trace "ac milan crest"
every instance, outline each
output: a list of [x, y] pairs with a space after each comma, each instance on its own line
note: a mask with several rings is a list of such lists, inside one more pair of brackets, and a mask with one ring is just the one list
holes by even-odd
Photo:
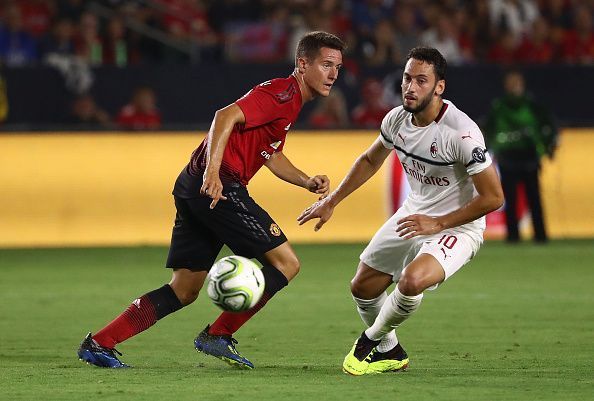
[[437, 157], [438, 149], [436, 141], [433, 141], [430, 147], [430, 153], [433, 158], [435, 158]]

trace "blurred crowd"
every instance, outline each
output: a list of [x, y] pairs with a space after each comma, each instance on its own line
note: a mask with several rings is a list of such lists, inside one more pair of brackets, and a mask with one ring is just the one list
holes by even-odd
[[[359, 68], [402, 66], [410, 49], [421, 44], [438, 48], [450, 65], [489, 64], [509, 65], [528, 64], [594, 64], [594, 0], [222, 0], [0, 0], [0, 66], [17, 67], [47, 64], [61, 71], [74, 96], [71, 113], [73, 121], [85, 126], [90, 125], [136, 129], [159, 128], [162, 121], [157, 109], [157, 94], [149, 87], [139, 87], [118, 113], [111, 117], [98, 106], [89, 94], [92, 80], [90, 68], [97, 66], [125, 67], [131, 65], [170, 63], [291, 63], [295, 45], [303, 33], [313, 30], [326, 30], [337, 34], [346, 41], [345, 66], [355, 77]], [[377, 127], [386, 112], [399, 103], [398, 97], [385, 92], [386, 82], [362, 78], [358, 84], [360, 104], [347, 108], [343, 93], [337, 87], [329, 98], [320, 100], [307, 118], [309, 126], [317, 128]]]
[[123, 66], [137, 63], [171, 61], [214, 62], [289, 62], [294, 46], [303, 32], [320, 29], [333, 32], [345, 39], [349, 46], [348, 56], [352, 62], [370, 65], [402, 64], [409, 49], [421, 43], [438, 48], [450, 64], [487, 63], [594, 63], [594, 31], [593, 26], [594, 0], [290, 0], [100, 0], [94, 1], [72, 0], [2, 0], [0, 4], [0, 57], [3, 63], [10, 66], [35, 64], [51, 53], [77, 55], [93, 65], [110, 65]]

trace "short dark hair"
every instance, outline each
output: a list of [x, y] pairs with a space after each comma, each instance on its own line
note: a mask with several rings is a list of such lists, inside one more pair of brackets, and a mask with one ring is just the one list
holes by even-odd
[[437, 49], [429, 47], [416, 47], [411, 49], [407, 57], [407, 61], [412, 58], [413, 59], [423, 61], [433, 65], [436, 76], [438, 80], [444, 80], [446, 75], [447, 62], [441, 53]]
[[318, 54], [321, 48], [325, 47], [338, 50], [342, 53], [346, 47], [345, 43], [339, 38], [336, 35], [322, 31], [314, 31], [306, 34], [301, 38], [297, 46], [296, 51], [295, 58], [305, 58], [308, 60], [313, 60]]

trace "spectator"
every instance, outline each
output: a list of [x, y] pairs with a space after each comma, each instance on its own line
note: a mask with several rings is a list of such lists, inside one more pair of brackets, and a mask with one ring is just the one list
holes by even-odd
[[175, 40], [191, 42], [199, 51], [199, 57], [202, 59], [218, 59], [221, 53], [220, 49], [219, 38], [209, 24], [206, 5], [200, 0], [158, 0], [167, 10], [162, 16], [162, 24], [165, 29]]
[[29, 33], [23, 30], [21, 14], [19, 7], [14, 4], [9, 4], [4, 9], [4, 25], [0, 30], [0, 61], [10, 67], [16, 67], [34, 63], [37, 59], [37, 54], [36, 43]]
[[436, 26], [428, 29], [422, 34], [420, 40], [425, 45], [437, 49], [444, 57], [449, 64], [460, 64], [464, 61], [462, 55], [458, 40], [457, 34], [454, 27], [451, 15], [442, 11], [437, 18]]
[[93, 98], [90, 94], [84, 94], [75, 99], [72, 105], [70, 122], [76, 125], [76, 128], [81, 129], [98, 129], [103, 128], [107, 129], [112, 127], [110, 115], [98, 106]]
[[99, 65], [103, 63], [103, 45], [99, 35], [99, 29], [97, 17], [93, 14], [89, 12], [84, 12], [81, 16], [79, 22], [78, 35], [75, 41], [76, 54], [91, 65]]
[[517, 45], [515, 41], [514, 36], [510, 31], [500, 32], [500, 35], [496, 42], [490, 47], [487, 58], [488, 62], [505, 65], [510, 65], [516, 63]]
[[557, 133], [553, 124], [551, 115], [525, 93], [525, 83], [523, 75], [517, 71], [510, 71], [504, 75], [504, 96], [494, 101], [487, 120], [485, 131], [488, 147], [493, 150], [499, 166], [506, 203], [507, 242], [518, 242], [520, 238], [518, 228], [518, 219], [516, 215], [517, 195], [517, 187], [519, 183], [524, 185], [531, 213], [534, 232], [534, 240], [538, 242], [546, 242], [547, 238], [540, 196], [539, 180], [540, 159], [545, 155], [553, 158], [556, 142]]
[[362, 103], [356, 106], [352, 113], [352, 121], [355, 126], [359, 128], [365, 128], [378, 129], [387, 112], [391, 110], [391, 107], [384, 102], [382, 98], [382, 94], [383, 92], [381, 82], [374, 78], [369, 78], [362, 84], [361, 95]]
[[50, 29], [55, 12], [55, 2], [50, 0], [29, 0], [27, 1], [18, 1], [17, 3], [21, 12], [24, 29], [36, 38], [43, 37]]
[[393, 13], [391, 4], [382, 0], [356, 0], [352, 2], [351, 19], [355, 32], [359, 38], [372, 38], [375, 26], [382, 20]]
[[473, 43], [472, 51], [474, 60], [479, 61], [483, 61], [487, 60], [489, 52], [498, 30], [491, 25], [489, 11], [488, 0], [479, 0], [471, 2], [468, 6], [469, 10], [468, 30], [470, 30]]
[[43, 56], [49, 54], [72, 55], [75, 53], [74, 36], [74, 26], [71, 20], [66, 18], [62, 18], [55, 22], [50, 35], [46, 36], [41, 45], [41, 49]]
[[156, 95], [152, 88], [144, 86], [137, 88], [134, 92], [131, 102], [122, 108], [117, 118], [117, 123], [121, 128], [135, 130], [144, 130], [159, 129], [161, 126], [161, 115], [156, 105]]
[[533, 0], [489, 0], [489, 7], [491, 23], [499, 31], [503, 30], [508, 32], [512, 35], [515, 42], [518, 43], [529, 28], [539, 15], [539, 9]]
[[584, 6], [580, 6], [575, 11], [575, 20], [573, 29], [569, 30], [564, 37], [562, 46], [563, 60], [568, 63], [589, 64], [594, 64], [594, 32], [592, 24], [592, 15], [590, 10]]
[[452, 30], [456, 37], [456, 41], [458, 45], [461, 57], [464, 62], [469, 62], [477, 60], [474, 53], [475, 43], [475, 39], [473, 35], [475, 34], [474, 28], [471, 23], [471, 18], [468, 10], [465, 6], [452, 11]]
[[128, 45], [125, 39], [125, 29], [122, 18], [115, 17], [110, 19], [108, 23], [105, 37], [102, 48], [102, 63], [108, 65], [114, 65], [120, 67], [125, 67], [130, 62], [130, 57]]
[[533, 24], [530, 34], [522, 42], [517, 51], [517, 59], [523, 63], [540, 64], [548, 63], [552, 61], [554, 56], [554, 52], [553, 45], [550, 39], [550, 31], [548, 22], [544, 18], [540, 17]]
[[336, 87], [331, 91], [329, 96], [319, 99], [316, 107], [309, 116], [308, 123], [311, 128], [324, 129], [343, 129], [349, 127], [349, 121], [348, 112], [344, 96], [340, 89]]
[[227, 26], [226, 35], [227, 40], [226, 47], [226, 55], [229, 60], [237, 62], [278, 62], [285, 59], [289, 37], [287, 28], [289, 23], [288, 18], [288, 7], [281, 5], [276, 5], [269, 10], [267, 18], [263, 21]]
[[396, 44], [398, 48], [398, 53], [401, 55], [406, 56], [410, 50], [418, 45], [419, 41], [419, 37], [415, 20], [415, 12], [411, 4], [403, 4], [402, 6], [396, 7], [394, 15], [394, 23], [396, 35]]
[[540, 11], [542, 16], [548, 21], [551, 26], [559, 27], [563, 30], [570, 29], [572, 24], [572, 9], [570, 1], [562, 0], [546, 0], [543, 2], [541, 1]]
[[396, 35], [389, 20], [382, 19], [375, 25], [372, 37], [368, 39], [364, 39], [360, 44], [360, 53], [366, 64], [370, 66], [397, 65], [402, 63], [403, 59], [399, 51], [398, 45], [396, 41]]
[[[340, 0], [321, 0], [319, 7], [317, 4], [310, 6], [311, 9], [320, 13], [322, 17], [328, 19], [328, 23], [330, 30], [342, 38], [347, 38], [352, 39], [353, 35], [352, 28], [352, 24], [350, 16], [345, 8], [345, 2]], [[321, 29], [321, 27], [317, 27], [316, 29]]]

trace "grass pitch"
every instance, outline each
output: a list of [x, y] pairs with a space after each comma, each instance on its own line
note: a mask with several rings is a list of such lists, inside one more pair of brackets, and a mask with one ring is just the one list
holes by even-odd
[[585, 400], [594, 398], [594, 291], [594, 241], [561, 241], [542, 246], [527, 244], [511, 246], [496, 242], [486, 242], [476, 258], [437, 291], [427, 293], [419, 311], [399, 330], [399, 338], [411, 357], [411, 366], [407, 372], [376, 376], [350, 377], [341, 372], [341, 361], [363, 328], [350, 297], [349, 283], [364, 245], [303, 245], [295, 247], [302, 262], [302, 273], [236, 335], [239, 350], [257, 365], [254, 371], [235, 370], [220, 361], [194, 352], [192, 340], [197, 333], [219, 313], [203, 293], [196, 303], [160, 321], [156, 326], [118, 346], [124, 361], [136, 367], [128, 370], [108, 370], [88, 366], [77, 360], [76, 349], [87, 331], [96, 331], [129, 305], [134, 298], [167, 282], [171, 274], [162, 267], [167, 252], [162, 248], [0, 250], [0, 400], [117, 400], [438, 400]]

